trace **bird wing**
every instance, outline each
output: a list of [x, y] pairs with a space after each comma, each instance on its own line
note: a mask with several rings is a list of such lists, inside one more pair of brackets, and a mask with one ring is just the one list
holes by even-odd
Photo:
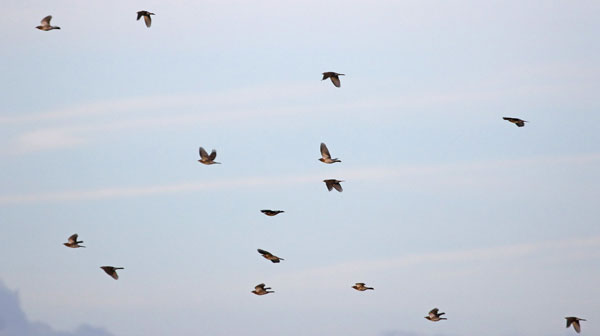
[[68, 238], [68, 242], [70, 243], [74, 243], [77, 242], [78, 234], [74, 234], [72, 235]]
[[213, 149], [211, 152], [210, 156], [209, 157], [209, 158], [212, 162], [216, 157], [217, 155], [216, 150]]
[[580, 333], [581, 328], [580, 327], [579, 321], [575, 320], [572, 324], [574, 328], [577, 333]]
[[330, 152], [325, 144], [326, 143], [321, 143], [320, 146], [320, 150], [321, 154], [324, 159], [331, 158]]
[[429, 316], [433, 317], [437, 317], [439, 309], [437, 308], [432, 309], [429, 313]]
[[331, 191], [333, 187], [333, 181], [329, 180], [326, 180], [326, 182], [325, 180], [326, 186], [329, 192], [330, 191]]
[[139, 20], [143, 15], [143, 11], [138, 11], [137, 14], [137, 19], [135, 20]]
[[271, 256], [273, 255], [269, 252], [265, 250], [259, 249], [257, 249], [258, 252], [263, 255], [267, 256]]
[[260, 284], [255, 286], [255, 290], [260, 291], [260, 290], [264, 290], [265, 284], [263, 283]]
[[199, 148], [199, 152], [201, 159], [205, 159], [204, 160], [208, 159], [209, 155], [208, 154], [204, 149], [205, 148], [201, 147]]
[[516, 124], [518, 127], [522, 127], [525, 126], [524, 121], [520, 120], [521, 121], [517, 121]]
[[574, 320], [570, 318], [566, 318], [566, 328], [569, 328], [573, 321]]
[[145, 23], [148, 28], [151, 27], [151, 19], [150, 15], [144, 15], [144, 19]]
[[339, 88], [341, 85], [341, 83], [339, 77], [336, 75], [332, 76], [330, 78], [334, 85]]
[[44, 26], [49, 26], [50, 24], [51, 18], [52, 20], [52, 15], [49, 15], [45, 17], [41, 20], [41, 24]]
[[324, 80], [330, 77], [333, 73], [331, 72], [325, 72], [324, 71], [322, 80]]
[[342, 192], [343, 190], [343, 189], [340, 183], [338, 182], [334, 182], [332, 185], [332, 187], [336, 189], [338, 192]]

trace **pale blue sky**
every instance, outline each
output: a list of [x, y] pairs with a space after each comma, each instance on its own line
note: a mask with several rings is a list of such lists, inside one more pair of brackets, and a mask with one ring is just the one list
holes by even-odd
[[[99, 326], [118, 336], [202, 335], [465, 336], [573, 335], [564, 326], [564, 315], [585, 317], [582, 335], [600, 333], [595, 317], [600, 310], [600, 209], [600, 123], [598, 95], [600, 76], [600, 3], [593, 1], [312, 1], [112, 1], [82, 2], [4, 1], [3, 5], [0, 96], [0, 205], [4, 242], [0, 244], [1, 280], [19, 295], [22, 308], [31, 321], [41, 321], [57, 330], [75, 330], [81, 325]], [[217, 149], [220, 165], [206, 166], [198, 164], [198, 146]], [[319, 160], [319, 142], [326, 142], [341, 164], [323, 165]], [[345, 72], [340, 90], [320, 78], [323, 71]], [[48, 13], [62, 30], [43, 32], [33, 28]], [[61, 245], [75, 231], [89, 248], [72, 250]], [[98, 267], [104, 265], [125, 266], [118, 281], [111, 280]], [[422, 318], [437, 305], [449, 319], [435, 324]], [[344, 193], [327, 192], [322, 179], [343, 179]], [[135, 20], [137, 10], [154, 11], [152, 29]], [[287, 259], [272, 265], [255, 252], [260, 247]], [[259, 298], [249, 292], [263, 281], [277, 293]], [[349, 287], [359, 281], [377, 288], [374, 292], [357, 293]], [[506, 115], [531, 121], [522, 129], [500, 119]], [[270, 219], [259, 212], [263, 208], [284, 209], [286, 213]]]

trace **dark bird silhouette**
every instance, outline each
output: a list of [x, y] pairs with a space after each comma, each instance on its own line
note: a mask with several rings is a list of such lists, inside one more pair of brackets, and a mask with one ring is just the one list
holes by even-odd
[[149, 29], [151, 26], [151, 15], [155, 15], [156, 14], [143, 10], [137, 12], [137, 20], [138, 20], [142, 17], [143, 17], [146, 25]]
[[587, 320], [576, 317], [565, 317], [566, 321], [566, 327], [568, 328], [572, 325], [576, 332], [579, 333], [580, 333], [581, 329], [579, 321], [585, 321]]
[[118, 278], [119, 278], [117, 273], [116, 270], [123, 269], [125, 268], [121, 267], [105, 266], [104, 266], [99, 267], [104, 270], [107, 274], [113, 278], [113, 279], [118, 280]]
[[274, 293], [274, 291], [269, 291], [270, 287], [265, 287], [265, 285], [266, 284], [262, 283], [256, 286], [255, 285], [255, 290], [251, 292], [257, 295], [265, 295], [270, 293]]
[[372, 287], [367, 287], [366, 288], [365, 283], [357, 283], [351, 287], [358, 291], [374, 290], [374, 288]]
[[258, 253], [260, 253], [265, 259], [269, 260], [273, 263], [278, 263], [282, 260], [286, 260], [278, 257], [265, 250], [259, 249], [257, 249]]
[[436, 322], [442, 320], [447, 320], [447, 318], [442, 318], [441, 316], [445, 314], [444, 312], [438, 313], [439, 309], [437, 308], [433, 308], [425, 318], [431, 321]]
[[62, 243], [66, 246], [70, 248], [80, 248], [80, 247], [84, 248], [86, 247], [78, 244], [83, 243], [83, 241], [77, 241], [78, 237], [78, 234], [73, 234], [68, 238], [68, 242], [66, 243]]
[[260, 211], [267, 216], [275, 216], [279, 214], [279, 213], [283, 213], [286, 211], [278, 210], [269, 210], [265, 209]]
[[340, 182], [345, 182], [342, 180], [331, 179], [322, 180], [324, 181], [329, 192], [330, 191], [333, 189], [337, 190], [338, 192], [342, 192], [343, 190], [342, 186], [341, 186]]
[[525, 126], [525, 122], [528, 122], [523, 120], [522, 120], [518, 118], [507, 117], [503, 117], [503, 119], [508, 121], [516, 125], [516, 126], [521, 127]]
[[322, 157], [323, 158], [319, 158], [319, 162], [320, 161], [327, 164], [331, 164], [336, 162], [340, 162], [342, 161], [337, 158], [332, 159], [331, 156], [331, 155], [325, 143], [321, 143], [320, 146], [320, 150]]
[[205, 151], [203, 147], [199, 147], [199, 152], [201, 159], [197, 161], [206, 165], [219, 164], [221, 163], [219, 162], [215, 162], [214, 159], [215, 159], [217, 155], [216, 150], [212, 150], [210, 155]]
[[52, 18], [52, 16], [50, 15], [48, 15], [41, 20], [41, 25], [36, 27], [36, 28], [41, 30], [46, 31], [57, 29], [61, 29], [60, 27], [56, 26], [51, 26], [50, 22]]
[[346, 74], [341, 74], [334, 72], [325, 72], [324, 71], [322, 80], [328, 79], [329, 77], [334, 85], [335, 86], [339, 88], [341, 86], [341, 82], [340, 81], [339, 76], [343, 76]]

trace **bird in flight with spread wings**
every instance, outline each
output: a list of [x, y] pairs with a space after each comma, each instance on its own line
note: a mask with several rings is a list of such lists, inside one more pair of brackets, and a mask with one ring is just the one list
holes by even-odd
[[321, 143], [320, 146], [320, 150], [322, 158], [317, 159], [323, 163], [330, 164], [338, 162], [340, 162], [342, 161], [337, 158], [332, 159], [331, 156], [331, 155], [325, 143]]
[[330, 78], [335, 87], [339, 87], [338, 88], [341, 86], [341, 82], [340, 81], [339, 76], [345, 76], [345, 74], [342, 74], [334, 72], [325, 72], [324, 71], [322, 80], [324, 80], [328, 78]]
[[146, 25], [149, 29], [150, 28], [152, 23], [151, 16], [156, 14], [143, 10], [137, 12], [137, 20], [140, 20], [141, 17], [143, 17]]
[[220, 162], [216, 162], [214, 161], [217, 155], [216, 150], [212, 150], [210, 156], [203, 147], [199, 147], [199, 152], [201, 159], [197, 161], [205, 165], [220, 164]]

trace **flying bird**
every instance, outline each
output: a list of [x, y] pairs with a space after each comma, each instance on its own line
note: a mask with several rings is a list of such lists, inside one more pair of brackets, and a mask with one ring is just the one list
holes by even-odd
[[83, 243], [83, 241], [77, 241], [78, 237], [78, 234], [73, 234], [68, 238], [68, 242], [66, 243], [62, 243], [66, 246], [70, 248], [78, 248], [82, 247], [84, 248], [86, 247], [78, 244]]
[[107, 274], [113, 278], [113, 279], [118, 280], [118, 278], [119, 278], [117, 273], [116, 270], [123, 269], [125, 268], [121, 267], [105, 266], [104, 266], [99, 267], [104, 270]]
[[370, 287], [366, 287], [365, 284], [366, 283], [357, 283], [351, 287], [358, 291], [374, 290], [374, 288]]
[[576, 332], [579, 333], [580, 333], [581, 329], [579, 321], [585, 321], [587, 320], [576, 317], [565, 317], [566, 321], [566, 327], [568, 328], [572, 325]]
[[278, 210], [269, 210], [265, 209], [260, 211], [267, 216], [275, 216], [279, 214], [279, 213], [283, 213], [286, 211]]
[[328, 79], [329, 77], [334, 85], [335, 86], [339, 88], [341, 86], [341, 82], [340, 81], [339, 76], [345, 76], [345, 74], [341, 74], [334, 72], [325, 72], [324, 71], [322, 80]]
[[345, 182], [342, 180], [331, 179], [322, 180], [324, 181], [329, 192], [330, 191], [333, 189], [337, 190], [338, 192], [342, 192], [343, 190], [342, 186], [341, 186], [340, 182]]
[[199, 152], [201, 159], [197, 161], [206, 165], [219, 164], [221, 163], [219, 162], [215, 162], [214, 159], [215, 159], [217, 155], [216, 150], [212, 150], [210, 155], [205, 151], [203, 147], [199, 147]]
[[331, 155], [325, 143], [321, 143], [320, 146], [320, 151], [322, 156], [323, 157], [318, 160], [324, 163], [329, 164], [340, 162], [342, 161], [337, 158], [332, 159], [331, 156]]
[[270, 287], [265, 287], [265, 285], [266, 284], [262, 283], [256, 286], [255, 285], [255, 290], [251, 292], [257, 295], [265, 295], [270, 293], [274, 293], [274, 291], [269, 291]]
[[444, 312], [438, 313], [439, 309], [437, 308], [433, 308], [425, 318], [431, 321], [437, 322], [438, 321], [443, 320], [447, 320], [447, 318], [442, 318], [441, 316], [445, 314]]
[[259, 249], [257, 249], [258, 253], [260, 253], [265, 259], [269, 260], [273, 263], [278, 263], [282, 260], [286, 260], [278, 257], [265, 250]]
[[516, 125], [516, 126], [521, 127], [525, 126], [525, 122], [528, 122], [523, 120], [522, 120], [518, 118], [507, 117], [503, 117], [503, 119], [508, 121]]
[[156, 14], [143, 10], [137, 12], [137, 20], [138, 20], [142, 17], [143, 17], [146, 25], [149, 29], [151, 26], [152, 21], [150, 15], [154, 15]]
[[41, 20], [41, 25], [36, 27], [38, 29], [45, 31], [47, 31], [55, 29], [61, 29], [60, 27], [56, 26], [51, 26], [50, 22], [52, 18], [52, 16], [50, 15], [48, 15]]

